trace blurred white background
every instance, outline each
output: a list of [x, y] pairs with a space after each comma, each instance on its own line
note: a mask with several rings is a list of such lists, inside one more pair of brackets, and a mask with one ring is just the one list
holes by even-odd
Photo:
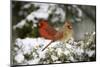
[[[10, 67], [10, 0], [0, 0], [0, 67]], [[92, 67], [98, 67], [100, 63], [100, 51], [99, 53], [100, 49], [100, 45], [99, 45], [100, 43], [99, 42], [100, 38], [99, 40], [100, 34], [100, 29], [99, 31], [100, 27], [99, 25], [100, 25], [99, 21], [100, 22], [99, 18], [100, 16], [100, 0], [27, 0], [28, 1], [34, 1], [49, 2], [62, 3], [77, 4], [93, 5], [96, 5], [97, 11], [95, 12], [97, 12], [96, 16], [97, 14], [96, 18], [97, 16], [97, 20], [96, 24], [97, 22], [96, 26], [97, 30], [96, 29], [97, 39], [96, 37], [97, 41], [97, 45], [96, 43], [97, 51], [97, 61], [95, 62], [91, 62], [79, 63], [75, 63], [61, 64], [46, 65], [40, 65], [36, 67], [41, 67], [39, 66], [44, 67], [48, 67], [46, 66], [51, 67], [81, 67], [79, 66], [83, 67], [87, 67], [85, 66], [89, 67], [87, 66]], [[23, 0], [25, 1], [27, 1], [25, 0]]]

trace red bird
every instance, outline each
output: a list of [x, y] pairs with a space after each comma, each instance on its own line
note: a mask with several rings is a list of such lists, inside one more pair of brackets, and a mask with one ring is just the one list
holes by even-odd
[[40, 36], [45, 38], [48, 39], [52, 40], [54, 37], [54, 36], [57, 32], [53, 27], [48, 24], [48, 21], [41, 19], [39, 22], [39, 30]]
[[48, 24], [48, 21], [47, 21], [43, 19], [42, 18], [39, 22], [39, 30], [40, 36], [45, 38], [48, 39], [53, 40], [47, 45], [46, 45], [45, 49], [44, 47], [42, 51], [46, 49], [52, 42], [59, 40], [63, 42], [67, 42], [72, 36], [73, 34], [72, 23], [71, 25], [70, 21], [65, 22], [65, 23], [62, 28], [58, 31], [56, 31], [53, 27]]

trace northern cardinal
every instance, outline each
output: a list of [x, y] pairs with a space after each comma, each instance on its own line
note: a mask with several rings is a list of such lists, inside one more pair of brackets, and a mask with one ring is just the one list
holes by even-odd
[[48, 21], [47, 21], [43, 19], [42, 18], [39, 22], [39, 30], [40, 36], [45, 38], [48, 39], [53, 40], [47, 45], [45, 45], [47, 46], [43, 48], [42, 51], [46, 49], [52, 42], [59, 40], [63, 42], [66, 42], [72, 37], [73, 33], [72, 25], [70, 21], [66, 21], [62, 28], [58, 31], [53, 28], [53, 27], [49, 25]]

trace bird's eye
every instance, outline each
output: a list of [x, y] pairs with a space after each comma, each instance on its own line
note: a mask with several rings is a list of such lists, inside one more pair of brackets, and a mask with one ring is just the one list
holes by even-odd
[[72, 29], [72, 26], [68, 25], [67, 27], [70, 29]]

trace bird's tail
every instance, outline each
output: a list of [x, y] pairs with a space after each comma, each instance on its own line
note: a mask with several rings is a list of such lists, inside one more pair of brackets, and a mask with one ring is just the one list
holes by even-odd
[[42, 50], [43, 51], [54, 41], [52, 40], [49, 44], [45, 46]]

